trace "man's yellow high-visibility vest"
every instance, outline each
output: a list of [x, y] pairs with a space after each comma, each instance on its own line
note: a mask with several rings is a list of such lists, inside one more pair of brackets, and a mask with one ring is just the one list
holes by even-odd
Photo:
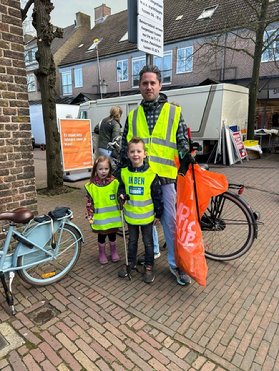
[[125, 185], [126, 194], [128, 194], [130, 198], [124, 205], [124, 214], [126, 222], [133, 225], [145, 225], [154, 222], [154, 207], [151, 195], [151, 185], [156, 175], [150, 167], [146, 171], [140, 172], [132, 172], [127, 168], [123, 168], [121, 171], [121, 176], [122, 180]]
[[117, 201], [117, 194], [119, 183], [117, 179], [114, 179], [110, 184], [103, 186], [98, 186], [92, 183], [86, 183], [85, 187], [87, 191], [92, 198], [94, 203], [94, 209], [93, 222], [91, 226], [94, 231], [105, 231], [114, 228], [118, 228], [122, 226], [120, 212], [119, 207]]
[[177, 175], [177, 168], [174, 162], [175, 157], [178, 157], [176, 138], [181, 112], [181, 108], [177, 106], [167, 103], [165, 103], [156, 122], [151, 135], [149, 134], [149, 130], [144, 111], [142, 106], [140, 106], [136, 109], [131, 111], [128, 116], [128, 126], [127, 143], [135, 136], [142, 138], [145, 143], [150, 166], [153, 171], [160, 176], [175, 179]]

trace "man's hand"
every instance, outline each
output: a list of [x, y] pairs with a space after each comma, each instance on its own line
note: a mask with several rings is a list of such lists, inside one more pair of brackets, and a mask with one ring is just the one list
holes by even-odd
[[195, 161], [194, 157], [189, 153], [186, 153], [184, 157], [182, 158], [180, 158], [180, 166], [178, 172], [179, 175], [185, 176], [186, 173], [189, 167], [189, 164], [193, 164], [197, 162]]

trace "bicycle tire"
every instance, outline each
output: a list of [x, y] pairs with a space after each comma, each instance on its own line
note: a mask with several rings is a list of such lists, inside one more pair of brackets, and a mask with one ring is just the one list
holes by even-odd
[[201, 226], [205, 250], [205, 256], [210, 259], [218, 261], [227, 261], [237, 259], [246, 253], [251, 247], [256, 235], [256, 222], [251, 210], [244, 200], [234, 193], [227, 191], [222, 194], [212, 198], [206, 211], [201, 219]]
[[[55, 241], [58, 241], [57, 246], [54, 250], [51, 246], [51, 240], [43, 247], [49, 251], [53, 251], [53, 255], [55, 258], [53, 260], [43, 261], [32, 267], [18, 270], [19, 275], [25, 282], [35, 286], [45, 286], [59, 281], [65, 277], [75, 265], [80, 255], [81, 249], [81, 240], [79, 232], [71, 225], [65, 224], [61, 233], [61, 228], [58, 229], [55, 234]], [[43, 251], [33, 250], [35, 252], [19, 257], [18, 262], [19, 267], [34, 261], [34, 259], [42, 260], [46, 255]]]

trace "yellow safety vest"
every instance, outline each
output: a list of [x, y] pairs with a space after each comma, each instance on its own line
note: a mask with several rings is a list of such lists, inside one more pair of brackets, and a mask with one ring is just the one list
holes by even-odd
[[154, 221], [154, 207], [151, 195], [151, 185], [156, 175], [150, 167], [146, 171], [142, 172], [132, 172], [127, 169], [129, 168], [123, 168], [121, 171], [121, 176], [122, 180], [125, 185], [126, 194], [130, 195], [130, 199], [125, 203], [124, 208], [124, 214], [126, 222], [133, 225], [145, 225], [150, 223]]
[[141, 137], [144, 141], [146, 146], [150, 166], [153, 171], [160, 176], [175, 179], [177, 175], [177, 168], [174, 162], [175, 157], [178, 157], [176, 138], [181, 112], [181, 108], [177, 106], [167, 103], [165, 103], [156, 122], [151, 135], [149, 133], [148, 123], [147, 123], [143, 107], [141, 105], [136, 109], [131, 111], [128, 116], [128, 128], [127, 139], [128, 143], [134, 136]]
[[119, 207], [117, 201], [117, 194], [119, 183], [117, 179], [114, 179], [110, 184], [103, 186], [98, 186], [93, 183], [86, 183], [85, 187], [87, 191], [93, 200], [94, 204], [94, 209], [93, 222], [91, 225], [92, 229], [96, 231], [104, 231], [115, 228], [118, 228], [122, 226], [120, 212]]

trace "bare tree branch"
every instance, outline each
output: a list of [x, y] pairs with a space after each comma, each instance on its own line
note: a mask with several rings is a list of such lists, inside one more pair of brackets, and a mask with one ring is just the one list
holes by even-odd
[[32, 4], [34, 4], [34, 0], [28, 0], [27, 3], [26, 3], [24, 8], [22, 9], [21, 10], [22, 21], [24, 21], [26, 19], [28, 11]]

